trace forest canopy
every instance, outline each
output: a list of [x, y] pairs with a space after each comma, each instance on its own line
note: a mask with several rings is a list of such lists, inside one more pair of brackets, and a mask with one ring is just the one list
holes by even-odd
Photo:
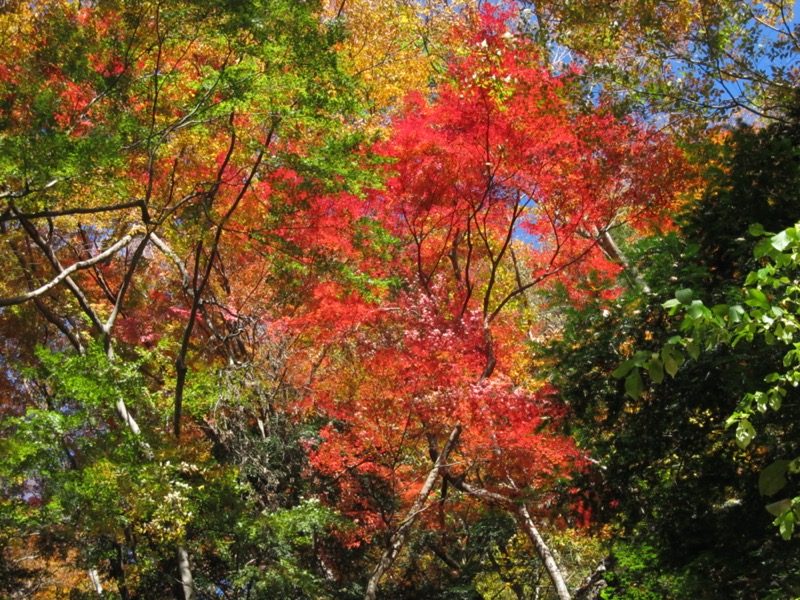
[[800, 37], [791, 2], [750, 0], [471, 2], [453, 0], [53, 1], [4, 3], [0, 10], [0, 438], [0, 594], [10, 598], [269, 599], [785, 598], [800, 595], [798, 548], [800, 447], [793, 411], [798, 402], [800, 111], [798, 57]]

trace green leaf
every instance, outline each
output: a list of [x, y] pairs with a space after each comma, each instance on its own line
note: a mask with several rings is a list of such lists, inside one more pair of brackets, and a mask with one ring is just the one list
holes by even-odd
[[771, 243], [771, 240], [768, 238], [762, 240], [756, 244], [754, 251], [755, 258], [761, 258], [765, 256], [774, 254], [775, 250]]
[[630, 373], [633, 368], [637, 366], [638, 361], [634, 360], [625, 360], [612, 374], [612, 376], [619, 379], [625, 377]]
[[658, 356], [654, 356], [651, 360], [646, 363], [645, 366], [651, 379], [658, 384], [662, 383], [664, 379], [664, 366], [661, 360]]
[[678, 371], [679, 367], [678, 361], [670, 354], [665, 358], [664, 363], [664, 367], [666, 371], [671, 377], [675, 377]]
[[681, 305], [681, 303], [678, 299], [674, 298], [669, 300], [668, 300], [662, 304], [662, 308], [669, 309], [674, 308]]
[[756, 288], [751, 288], [747, 290], [748, 299], [746, 302], [749, 306], [758, 307], [768, 309], [769, 305], [765, 294], [760, 290]]
[[776, 522], [779, 526], [779, 530], [783, 539], [788, 541], [791, 537], [794, 531], [795, 525], [795, 516], [793, 510], [788, 510], [776, 519]]
[[766, 232], [762, 225], [758, 223], [753, 223], [748, 229], [749, 234], [752, 236], [763, 236]]
[[781, 394], [782, 388], [778, 388], [777, 390], [775, 389], [768, 391], [768, 406], [773, 410], [778, 411], [782, 404], [782, 398], [785, 393], [783, 395]]
[[728, 320], [732, 323], [739, 323], [741, 320], [741, 318], [745, 313], [744, 309], [739, 305], [734, 305], [729, 307], [728, 312]]
[[703, 316], [706, 310], [706, 308], [701, 301], [697, 300], [691, 302], [691, 306], [688, 308], [687, 313], [689, 317], [696, 320]]
[[789, 236], [785, 230], [772, 237], [770, 240], [772, 247], [779, 251], [783, 251], [791, 244], [791, 240]]
[[686, 349], [690, 357], [695, 360], [699, 358], [701, 350], [700, 346], [698, 342], [694, 340], [690, 340], [686, 345]]
[[625, 381], [625, 390], [628, 396], [635, 400], [638, 399], [643, 388], [643, 384], [639, 370], [640, 369], [635, 369], [630, 372]]
[[735, 437], [736, 443], [739, 447], [743, 449], [747, 447], [755, 436], [755, 431], [751, 423], [746, 419], [739, 421]]
[[757, 391], [752, 394], [749, 394], [747, 397], [751, 398], [753, 403], [755, 403], [757, 410], [762, 413], [766, 412], [768, 405], [768, 397], [766, 393], [762, 391]]
[[729, 306], [725, 304], [719, 304], [712, 307], [712, 312], [715, 316], [720, 317], [726, 317], [729, 313]]
[[693, 296], [692, 290], [688, 288], [684, 288], [676, 291], [675, 296], [676, 300], [682, 304], [687, 305], [691, 304]]
[[667, 346], [662, 351], [661, 355], [665, 370], [671, 377], [675, 377], [683, 361], [683, 356], [673, 348]]
[[761, 496], [772, 496], [785, 487], [787, 483], [785, 475], [788, 472], [790, 461], [782, 459], [774, 462], [760, 472], [758, 485]]
[[779, 501], [766, 505], [766, 510], [775, 517], [779, 517], [785, 512], [791, 508], [791, 499], [784, 499]]

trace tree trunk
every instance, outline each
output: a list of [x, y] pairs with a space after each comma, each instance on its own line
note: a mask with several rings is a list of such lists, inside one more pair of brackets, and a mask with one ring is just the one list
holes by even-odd
[[459, 424], [452, 431], [442, 451], [437, 456], [433, 467], [429, 473], [424, 484], [408, 514], [391, 537], [387, 548], [382, 555], [368, 582], [364, 600], [375, 600], [377, 592], [377, 587], [381, 579], [386, 572], [391, 567], [404, 546], [415, 520], [422, 510], [438, 478], [444, 464], [450, 452], [457, 442], [462, 429]]
[[126, 583], [123, 558], [123, 548], [120, 543], [116, 543], [116, 556], [111, 561], [111, 574], [116, 580], [119, 593], [122, 600], [129, 600], [130, 596]]
[[605, 578], [608, 569], [614, 562], [613, 556], [609, 555], [602, 560], [596, 568], [594, 572], [585, 578], [580, 587], [575, 590], [574, 597], [578, 600], [598, 600], [603, 590], [608, 587], [608, 583]]
[[177, 551], [178, 566], [183, 600], [194, 600], [195, 596], [192, 574], [189, 561], [189, 556], [187, 550], [182, 546], [178, 546]]
[[556, 590], [559, 600], [570, 600], [571, 597], [565, 581], [552, 553], [536, 527], [524, 503], [520, 503], [515, 510], [518, 521], [523, 528], [533, 545], [539, 558], [541, 559]]
[[98, 572], [94, 567], [88, 570], [88, 575], [91, 582], [94, 590], [98, 595], [103, 596], [103, 588], [99, 576]]
[[531, 541], [538, 556], [543, 563], [550, 579], [554, 586], [559, 600], [571, 600], [571, 596], [562, 573], [556, 562], [552, 553], [536, 527], [524, 503], [518, 503], [504, 495], [474, 486], [446, 473], [444, 475], [451, 484], [461, 491], [489, 503], [499, 504], [515, 514], [517, 520]]
[[596, 238], [598, 245], [608, 258], [622, 265], [627, 273], [634, 279], [631, 283], [637, 286], [646, 294], [650, 294], [651, 290], [635, 267], [631, 265], [607, 229], [598, 234]]
[[122, 420], [128, 427], [135, 436], [139, 436], [141, 432], [139, 427], [133, 417], [128, 411], [123, 399], [119, 398], [115, 405], [118, 414]]

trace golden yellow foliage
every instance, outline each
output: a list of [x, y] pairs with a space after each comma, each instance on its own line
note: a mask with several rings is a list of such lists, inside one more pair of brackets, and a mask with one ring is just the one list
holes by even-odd
[[379, 126], [409, 92], [425, 89], [434, 83], [443, 70], [444, 59], [448, 53], [449, 33], [469, 18], [465, 0], [433, 0], [426, 2], [415, 0], [331, 0], [327, 10], [329, 18], [343, 20], [348, 34], [340, 49], [348, 73], [359, 77], [363, 83], [363, 91], [370, 109], [369, 126]]

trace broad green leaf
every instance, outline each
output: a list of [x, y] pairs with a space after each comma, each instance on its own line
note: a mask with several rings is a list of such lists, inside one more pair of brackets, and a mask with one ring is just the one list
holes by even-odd
[[745, 313], [744, 309], [739, 305], [734, 305], [729, 307], [727, 316], [729, 321], [732, 323], [739, 323], [741, 320], [741, 318]]
[[762, 470], [759, 475], [759, 491], [762, 496], [772, 496], [785, 487], [787, 483], [786, 474], [788, 472], [790, 461], [781, 459], [774, 462]]
[[791, 537], [795, 528], [795, 516], [793, 510], [788, 510], [776, 519], [776, 522], [779, 526], [779, 530], [783, 539], [788, 541]]
[[770, 240], [772, 247], [779, 251], [785, 250], [791, 243], [790, 237], [785, 230], [772, 237]]
[[736, 412], [729, 416], [725, 421], [725, 430], [732, 425], [734, 425], [740, 421], [744, 417], [751, 413], [746, 414], [740, 411], [736, 411]]
[[765, 256], [773, 255], [775, 253], [775, 249], [772, 244], [770, 239], [768, 238], [762, 240], [756, 244], [754, 251], [754, 256], [757, 258], [761, 258]]
[[664, 366], [661, 360], [656, 356], [647, 362], [645, 366], [651, 379], [658, 384], [662, 383], [664, 379]]
[[666, 346], [662, 351], [661, 355], [665, 370], [671, 377], [675, 377], [684, 359], [680, 353], [674, 349]]
[[766, 232], [762, 225], [758, 223], [753, 223], [748, 229], [749, 234], [752, 236], [763, 236]]
[[712, 307], [712, 313], [717, 316], [722, 317], [727, 317], [729, 313], [729, 306], [725, 304], [719, 304]]
[[637, 361], [633, 360], [625, 360], [611, 375], [616, 378], [621, 378], [626, 377], [630, 373], [633, 368], [637, 366]]
[[635, 400], [638, 399], [643, 388], [643, 384], [639, 370], [640, 369], [635, 369], [630, 372], [625, 381], [625, 390], [628, 396]]
[[782, 404], [782, 394], [779, 392], [784, 391], [780, 388], [777, 390], [771, 390], [768, 394], [768, 405], [772, 410], [777, 411], [779, 410]]
[[662, 308], [669, 309], [674, 308], [681, 305], [681, 303], [678, 299], [674, 298], [669, 300], [668, 300], [662, 304]]
[[765, 294], [760, 290], [756, 288], [751, 288], [747, 290], [748, 299], [746, 302], [749, 306], [762, 308], [766, 309], [770, 308]]
[[766, 506], [767, 511], [775, 517], [779, 517], [785, 512], [791, 508], [791, 499], [784, 499], [767, 505]]
[[695, 300], [687, 310], [687, 315], [691, 318], [696, 320], [703, 316], [706, 310], [707, 310], [701, 301]]
[[755, 431], [751, 423], [746, 419], [739, 421], [735, 437], [736, 443], [742, 449], [746, 448], [751, 442], [755, 436]]
[[682, 304], [687, 305], [691, 303], [693, 298], [693, 294], [692, 290], [688, 288], [684, 288], [676, 291], [675, 294], [675, 299]]
[[758, 411], [761, 412], [766, 412], [768, 405], [768, 398], [766, 393], [762, 391], [757, 391], [749, 396], [755, 404]]
[[675, 377], [677, 373], [679, 368], [678, 361], [671, 354], [666, 357], [664, 361], [664, 367], [666, 371], [671, 377]]

